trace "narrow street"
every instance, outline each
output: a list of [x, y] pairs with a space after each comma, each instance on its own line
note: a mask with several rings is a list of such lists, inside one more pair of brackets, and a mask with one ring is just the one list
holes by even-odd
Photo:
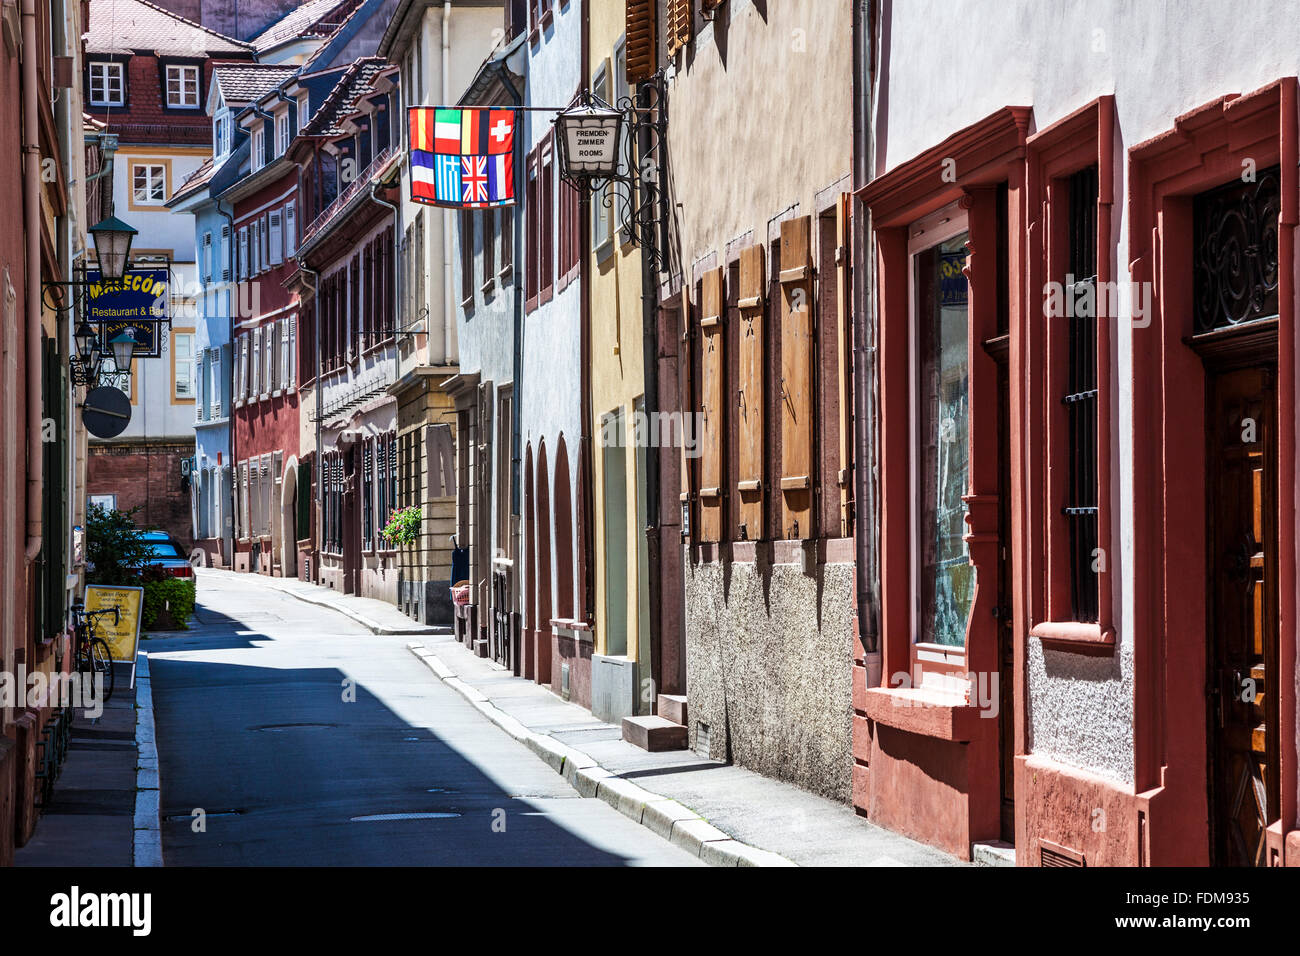
[[[307, 604], [267, 586], [257, 577], [206, 574], [199, 579], [197, 616], [187, 634], [146, 641], [142, 648], [150, 655], [161, 774], [164, 860], [167, 866], [274, 865], [689, 865], [700, 862], [600, 801], [583, 798], [534, 754], [494, 726], [408, 652], [403, 637], [377, 637], [339, 613]], [[393, 814], [429, 815], [393, 820]]]

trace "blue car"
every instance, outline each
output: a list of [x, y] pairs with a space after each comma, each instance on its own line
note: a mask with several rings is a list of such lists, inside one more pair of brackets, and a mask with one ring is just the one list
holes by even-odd
[[192, 579], [194, 575], [193, 569], [181, 546], [166, 531], [147, 531], [141, 536], [152, 555], [148, 565], [159, 567], [166, 573], [175, 577]]

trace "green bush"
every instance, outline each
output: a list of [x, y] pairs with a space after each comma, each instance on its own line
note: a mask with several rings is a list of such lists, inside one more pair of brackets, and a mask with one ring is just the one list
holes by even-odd
[[134, 517], [139, 508], [121, 511], [107, 509], [92, 503], [87, 509], [86, 528], [86, 554], [90, 568], [87, 575], [87, 583], [109, 586], [129, 586], [138, 583], [139, 569], [152, 555], [142, 536], [143, 530], [136, 526]]
[[196, 600], [196, 581], [192, 578], [165, 577], [157, 580], [146, 580], [143, 586], [142, 631], [188, 629], [187, 622], [193, 612]]

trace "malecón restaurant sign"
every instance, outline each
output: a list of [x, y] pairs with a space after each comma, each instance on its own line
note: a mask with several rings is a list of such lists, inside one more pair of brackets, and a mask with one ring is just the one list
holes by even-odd
[[106, 345], [124, 333], [136, 340], [136, 357], [158, 357], [161, 353], [160, 325], [168, 321], [169, 293], [168, 289], [169, 273], [167, 268], [130, 270], [119, 280], [104, 280], [98, 271], [89, 271], [88, 319], [99, 325], [101, 341]]

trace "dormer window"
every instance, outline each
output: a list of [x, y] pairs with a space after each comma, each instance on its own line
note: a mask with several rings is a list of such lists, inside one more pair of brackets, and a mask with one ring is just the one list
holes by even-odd
[[290, 131], [288, 110], [276, 115], [275, 123], [276, 133], [276, 155], [282, 155], [287, 151], [290, 140]]
[[259, 123], [252, 131], [251, 135], [250, 154], [251, 169], [255, 172], [261, 169], [265, 164], [264, 123]]
[[199, 105], [199, 83], [197, 66], [186, 66], [168, 65], [166, 69], [166, 87], [167, 105], [172, 108], [196, 109]]
[[93, 62], [89, 65], [90, 87], [90, 102], [92, 106], [121, 106], [125, 104], [124, 91], [125, 85], [123, 64], [110, 62]]
[[214, 136], [213, 140], [214, 151], [218, 156], [225, 155], [229, 149], [229, 118], [222, 116], [216, 119], [214, 125]]

